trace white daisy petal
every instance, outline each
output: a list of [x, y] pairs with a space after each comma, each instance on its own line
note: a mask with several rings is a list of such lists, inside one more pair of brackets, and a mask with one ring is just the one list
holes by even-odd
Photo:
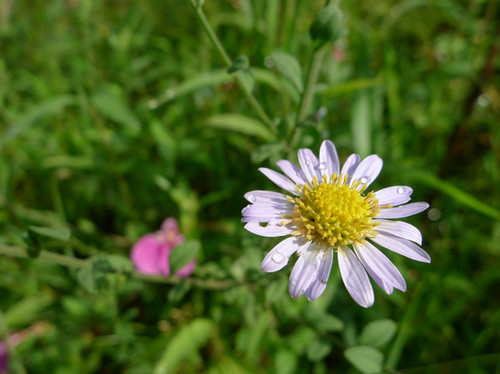
[[340, 271], [343, 281], [351, 297], [360, 305], [366, 308], [374, 304], [374, 292], [366, 272], [359, 260], [349, 247], [343, 246], [338, 252], [338, 259]]
[[350, 184], [351, 185], [357, 181], [361, 181], [361, 186], [369, 186], [377, 177], [382, 169], [383, 163], [382, 159], [377, 155], [370, 155], [361, 161], [354, 172], [351, 179]]
[[272, 191], [259, 190], [256, 190], [248, 192], [243, 196], [251, 203], [263, 202], [280, 203], [285, 203], [289, 202], [287, 198], [287, 195], [280, 193]]
[[319, 257], [320, 252], [316, 251], [304, 251], [295, 264], [290, 275], [289, 284], [289, 293], [293, 298], [297, 298], [301, 296], [316, 278], [320, 264]]
[[288, 262], [291, 255], [297, 251], [300, 246], [298, 240], [294, 237], [289, 237], [276, 245], [265, 257], [261, 264], [261, 270], [265, 272], [274, 272], [279, 270], [283, 268]]
[[379, 205], [391, 205], [395, 206], [400, 205], [406, 203], [412, 199], [410, 197], [413, 191], [410, 187], [406, 186], [392, 186], [375, 192], [376, 197], [379, 201]]
[[375, 281], [387, 294], [391, 294], [394, 287], [402, 291], [406, 291], [406, 283], [402, 275], [393, 263], [380, 251], [375, 247], [369, 243], [355, 245], [354, 248], [355, 252], [359, 259], [370, 275]]
[[311, 150], [307, 149], [299, 149], [298, 154], [298, 159], [303, 172], [307, 178], [308, 182], [312, 182], [315, 176], [319, 182], [321, 179], [321, 174], [319, 168], [319, 162], [315, 155], [313, 154]]
[[375, 227], [375, 230], [387, 233], [406, 239], [410, 240], [420, 245], [422, 244], [422, 236], [420, 231], [414, 226], [408, 223], [401, 221], [395, 221], [379, 219], [374, 219], [373, 222], [380, 224]]
[[267, 226], [262, 226], [258, 221], [252, 221], [247, 223], [244, 227], [249, 232], [265, 237], [276, 237], [283, 236], [291, 234], [292, 230], [285, 226], [279, 225], [267, 224]]
[[[299, 256], [307, 250], [312, 243], [312, 241], [309, 241], [303, 238], [302, 243], [297, 251], [297, 255], [299, 255]], [[298, 238], [300, 238], [299, 236]]]
[[306, 290], [305, 295], [308, 300], [312, 301], [319, 297], [325, 290], [332, 267], [333, 259], [333, 255], [334, 251], [330, 248], [319, 248], [317, 247], [311, 250], [316, 251], [320, 250], [320, 254], [318, 256], [320, 262], [316, 278]]
[[381, 208], [380, 212], [377, 216], [377, 218], [401, 218], [411, 216], [419, 213], [425, 210], [429, 207], [429, 204], [425, 202], [416, 202], [392, 208]]
[[319, 159], [320, 163], [318, 167], [323, 175], [329, 177], [334, 174], [338, 175], [340, 170], [338, 154], [334, 145], [332, 141], [326, 140], [322, 144], [320, 150]]
[[289, 179], [277, 172], [273, 170], [266, 168], [259, 168], [258, 170], [261, 172], [273, 182], [278, 186], [296, 195], [295, 188], [295, 184]]
[[302, 185], [306, 183], [307, 183], [306, 177], [300, 168], [291, 162], [287, 160], [281, 160], [277, 162], [277, 164], [284, 173], [297, 184], [301, 184]]
[[348, 175], [347, 184], [349, 184], [352, 178], [352, 175], [359, 164], [361, 159], [359, 155], [357, 154], [351, 154], [347, 159], [343, 165], [341, 172], [342, 175]]
[[279, 206], [261, 205], [253, 204], [243, 208], [242, 213], [244, 219], [243, 222], [248, 222], [252, 221], [259, 220], [259, 222], [267, 222], [272, 219], [279, 219], [286, 215], [291, 214], [292, 210], [289, 206]]
[[382, 232], [378, 232], [377, 236], [370, 239], [376, 243], [392, 251], [414, 260], [427, 263], [431, 262], [431, 259], [427, 252], [426, 252], [421, 248], [417, 245], [410, 241], [393, 235], [388, 233]]
[[312, 301], [318, 298], [323, 293], [326, 288], [327, 284], [322, 282], [317, 279], [316, 280], [312, 282], [312, 283], [306, 291], [305, 294], [306, 298], [310, 301]]

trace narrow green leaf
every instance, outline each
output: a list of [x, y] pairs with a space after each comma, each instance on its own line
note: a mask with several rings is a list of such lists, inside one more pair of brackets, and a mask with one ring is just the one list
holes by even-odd
[[192, 260], [195, 258], [200, 250], [201, 246], [200, 242], [196, 240], [188, 240], [183, 243], [175, 247], [170, 254], [169, 260], [170, 264], [171, 274], [174, 274], [188, 264]]
[[247, 135], [255, 136], [267, 141], [271, 141], [275, 140], [275, 136], [263, 123], [256, 119], [238, 114], [222, 114], [209, 117], [206, 121], [206, 125], [215, 128], [236, 132]]
[[361, 333], [359, 337], [359, 344], [364, 345], [375, 347], [381, 347], [390, 341], [394, 336], [396, 332], [397, 328], [397, 324], [393, 321], [389, 319], [383, 319], [371, 322], [365, 326]]
[[172, 339], [164, 351], [153, 372], [153, 374], [164, 374], [172, 372], [185, 360], [190, 357], [208, 342], [213, 329], [213, 322], [207, 319], [199, 318], [194, 320], [187, 325], [181, 328]]
[[299, 63], [297, 59], [292, 55], [288, 54], [284, 52], [274, 52], [271, 56], [273, 63], [276, 68], [286, 79], [290, 81], [296, 90], [300, 93], [303, 91], [302, 76], [301, 68]]
[[351, 121], [351, 129], [355, 152], [364, 157], [371, 153], [371, 116], [370, 93], [366, 89], [357, 94], [352, 108]]
[[121, 91], [113, 87], [109, 87], [98, 92], [91, 97], [91, 104], [105, 117], [135, 132], [139, 130], [140, 126], [140, 122], [133, 112], [131, 111], [122, 94]]
[[10, 307], [4, 314], [6, 324], [12, 329], [27, 326], [40, 319], [40, 315], [41, 311], [51, 304], [54, 297], [47, 293], [44, 294], [25, 298]]
[[65, 241], [69, 240], [71, 235], [71, 231], [66, 227], [54, 227], [56, 228], [51, 227], [29, 226], [28, 231], [29, 233], [33, 233], [37, 235], [54, 239], [59, 240]]
[[412, 179], [419, 181], [440, 191], [448, 195], [460, 203], [478, 212], [498, 220], [500, 220], [500, 210], [481, 201], [477, 198], [465, 191], [461, 189], [451, 182], [445, 181], [436, 176], [425, 171], [417, 171], [412, 173], [408, 174]]
[[366, 346], [356, 346], [348, 348], [344, 351], [344, 355], [347, 360], [352, 364], [360, 371], [364, 374], [376, 374], [382, 372], [382, 365], [384, 356], [381, 352], [376, 349], [372, 347]]

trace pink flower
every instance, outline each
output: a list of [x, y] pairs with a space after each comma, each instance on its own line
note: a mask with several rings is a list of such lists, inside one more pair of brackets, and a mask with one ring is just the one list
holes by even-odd
[[[131, 251], [131, 258], [134, 265], [138, 271], [145, 274], [170, 276], [170, 264], [169, 259], [171, 251], [177, 246], [184, 242], [184, 237], [179, 231], [177, 220], [173, 218], [168, 218], [162, 223], [161, 230], [153, 234], [147, 234], [142, 237], [136, 242]], [[193, 272], [195, 265], [195, 260], [194, 259], [174, 274], [180, 277], [187, 277]]]
[[6, 373], [8, 370], [8, 353], [6, 345], [3, 341], [0, 341], [0, 373]]

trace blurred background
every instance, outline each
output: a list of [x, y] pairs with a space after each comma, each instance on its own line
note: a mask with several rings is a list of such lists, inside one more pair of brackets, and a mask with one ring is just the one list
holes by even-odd
[[[207, 282], [160, 284], [107, 273], [91, 285], [78, 269], [4, 255], [0, 259], [0, 332], [3, 341], [10, 341], [9, 367], [12, 373], [356, 373], [500, 373], [500, 270], [500, 126], [500, 2], [483, 0], [422, 0], [342, 2], [347, 33], [326, 52], [311, 110], [295, 148], [290, 148], [290, 133], [300, 97], [299, 91], [273, 62], [272, 53], [285, 52], [296, 57], [304, 75], [313, 47], [307, 30], [324, 1], [276, 0], [206, 0], [203, 10], [231, 58], [246, 54], [251, 67], [245, 72], [254, 94], [273, 121], [274, 132], [261, 123], [205, 33], [189, 1], [127, 1], [61, 0], [38, 1], [2, 0], [0, 10], [0, 243], [26, 248], [23, 236], [30, 226], [70, 228], [70, 241], [45, 240], [44, 250], [84, 259], [107, 255], [128, 260], [131, 247], [142, 235], [158, 230], [165, 217], [176, 217], [186, 238], [202, 243], [193, 277]], [[276, 169], [274, 162], [285, 157], [295, 161], [298, 147], [309, 147], [316, 153], [325, 137], [336, 143], [342, 163], [351, 152], [381, 155], [385, 167], [372, 188], [379, 189], [394, 184], [414, 187], [413, 201], [429, 201], [431, 209], [407, 220], [421, 229], [432, 264], [423, 264], [389, 254], [408, 282], [408, 291], [387, 296], [377, 287], [375, 305], [367, 310], [356, 305], [341, 283], [336, 262], [325, 294], [314, 302], [290, 299], [287, 287], [291, 266], [271, 275], [259, 271], [260, 261], [278, 239], [257, 237], [245, 231], [240, 220], [244, 193], [253, 189], [277, 189], [256, 169], [263, 166]], [[361, 364], [346, 351], [359, 345], [375, 347], [377, 354]]]

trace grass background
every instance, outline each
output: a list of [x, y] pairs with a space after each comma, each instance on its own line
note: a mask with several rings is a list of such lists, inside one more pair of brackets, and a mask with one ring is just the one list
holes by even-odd
[[[343, 6], [348, 33], [326, 53], [313, 102], [313, 109], [296, 147], [290, 148], [288, 139], [299, 97], [293, 86], [265, 58], [279, 50], [296, 56], [304, 73], [313, 47], [307, 30], [323, 1], [206, 1], [204, 11], [231, 57], [247, 54], [255, 82], [253, 93], [276, 124], [279, 140], [254, 123], [257, 116], [215, 52], [188, 1], [151, 2], [76, 0], [25, 1], [7, 0], [0, 5], [0, 242], [25, 247], [22, 237], [30, 225], [71, 228], [70, 242], [48, 241], [44, 249], [84, 259], [103, 254], [127, 257], [132, 244], [143, 234], [157, 230], [164, 217], [179, 218], [184, 235], [202, 243], [194, 278], [229, 281], [229, 289], [208, 289], [189, 284], [165, 285], [108, 275], [98, 291], [87, 288], [77, 270], [3, 255], [0, 260], [1, 321], [5, 336], [43, 321], [45, 328], [41, 336], [29, 336], [11, 352], [11, 372], [48, 373], [254, 373], [357, 373], [343, 354], [344, 349], [366, 342], [362, 329], [377, 320], [396, 322], [396, 334], [382, 332], [388, 342], [371, 341], [384, 355], [384, 371], [408, 373], [500, 373], [500, 317], [498, 291], [500, 284], [500, 208], [499, 53], [500, 2], [496, 1], [344, 1]], [[342, 161], [352, 152], [380, 154], [385, 163], [374, 189], [397, 183], [414, 187], [414, 200], [430, 202], [430, 211], [408, 220], [421, 228], [432, 263], [422, 264], [397, 256], [390, 256], [408, 280], [408, 291], [387, 296], [377, 288], [375, 306], [365, 310], [354, 303], [341, 284], [335, 263], [326, 293], [314, 303], [289, 298], [286, 285], [291, 266], [276, 274], [260, 273], [260, 261], [276, 240], [257, 237], [244, 231], [240, 222], [243, 194], [252, 189], [275, 189], [256, 169], [286, 157], [295, 161], [297, 147], [310, 147], [316, 154], [323, 138], [334, 140]]]

